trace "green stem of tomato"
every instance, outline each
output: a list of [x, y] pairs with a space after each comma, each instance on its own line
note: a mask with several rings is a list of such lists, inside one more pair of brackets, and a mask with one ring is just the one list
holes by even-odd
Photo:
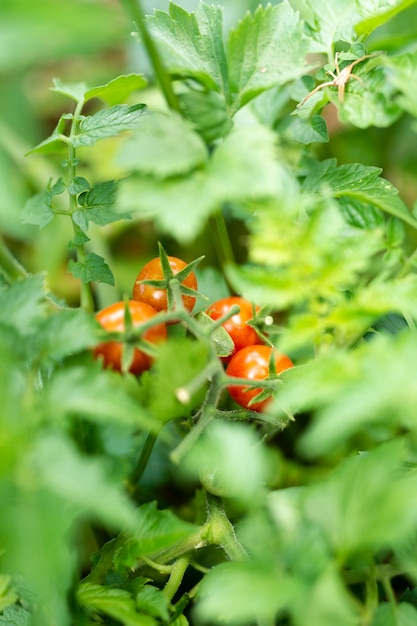
[[168, 106], [173, 111], [181, 112], [178, 100], [172, 86], [171, 80], [163, 64], [158, 50], [147, 28], [145, 14], [140, 0], [123, 0], [126, 7], [126, 12], [130, 14], [141, 36], [142, 40], [154, 69], [155, 75], [158, 80]]
[[199, 419], [177, 447], [171, 453], [171, 460], [178, 465], [180, 462], [193, 446], [210, 424], [215, 417], [217, 412], [217, 406], [221, 390], [220, 377], [218, 373], [214, 374], [201, 410]]
[[159, 433], [149, 432], [147, 436], [143, 446], [137, 462], [130, 476], [129, 480], [129, 484], [132, 492], [135, 493], [137, 490], [138, 483], [142, 477], [148, 463]]
[[246, 551], [237, 538], [232, 524], [226, 514], [222, 500], [218, 497], [206, 492], [208, 519], [208, 526], [207, 539], [209, 543], [221, 546], [230, 560], [234, 560], [243, 561], [249, 558]]
[[164, 588], [164, 593], [170, 602], [171, 601], [181, 584], [185, 573], [187, 569], [189, 564], [189, 560], [188, 556], [184, 556], [177, 559], [174, 564], [172, 568], [170, 576]]
[[225, 271], [226, 266], [235, 262], [235, 259], [231, 242], [222, 210], [218, 209], [209, 219], [209, 225], [216, 254], [219, 263], [226, 281], [227, 283], [227, 277]]
[[[73, 140], [77, 129], [79, 119], [84, 102], [82, 99], [77, 104], [74, 113], [71, 125], [68, 146], [68, 182], [70, 187], [73, 184], [76, 176], [76, 166], [77, 164], [75, 148], [73, 144]], [[81, 308], [89, 312], [94, 312], [94, 298], [91, 283], [86, 283], [81, 280], [80, 295], [80, 300]], [[86, 255], [84, 244], [78, 244], [75, 246], [77, 257], [77, 261], [82, 264], [85, 261]], [[69, 193], [69, 212], [71, 216], [78, 208], [77, 198], [73, 193]], [[81, 230], [71, 217], [75, 237], [80, 233]]]

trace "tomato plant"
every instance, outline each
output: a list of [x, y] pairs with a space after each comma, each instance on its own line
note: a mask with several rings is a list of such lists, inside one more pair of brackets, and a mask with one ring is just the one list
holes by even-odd
[[[126, 302], [120, 301], [110, 305], [96, 314], [96, 319], [107, 332], [124, 334], [128, 327], [125, 317], [129, 316], [132, 330], [139, 328], [145, 322], [149, 320], [157, 314], [157, 310], [145, 303], [132, 300]], [[120, 341], [111, 340], [98, 344], [94, 349], [94, 356], [103, 360], [104, 366], [118, 371], [122, 371], [124, 343]], [[152, 357], [141, 349], [134, 348], [129, 367], [131, 373], [137, 375], [150, 368], [152, 364]], [[167, 339], [166, 326], [162, 323], [158, 323], [145, 330], [141, 336], [142, 340], [155, 344]]]
[[[136, 278], [133, 288], [133, 299], [150, 305], [158, 311], [168, 310], [168, 298], [169, 280], [179, 274], [181, 281], [182, 292], [189, 290], [197, 291], [197, 279], [195, 273], [191, 271], [182, 279], [181, 274], [187, 266], [186, 262], [179, 258], [171, 256], [166, 256], [172, 273], [165, 277], [160, 257], [153, 258], [143, 266]], [[192, 295], [181, 295], [183, 305], [186, 310], [192, 311], [196, 298]]]
[[[144, 12], [145, 0], [8, 2], [2, 2], [1, 17], [8, 44], [0, 47], [1, 120], [0, 146], [0, 623], [24, 626], [211, 626], [229, 623], [238, 626], [387, 626], [417, 624], [417, 437], [415, 363], [417, 351], [417, 152], [416, 131], [417, 3], [411, 0], [313, 2], [302, 0], [229, 0], [218, 5], [196, 0], [146, 2], [169, 7]], [[139, 262], [153, 259], [139, 274]]]
[[246, 323], [253, 319], [254, 307], [250, 301], [238, 296], [230, 296], [225, 298], [218, 300], [210, 305], [206, 312], [213, 320], [217, 320], [223, 316], [228, 314], [233, 306], [239, 306], [239, 311], [227, 319], [222, 325], [224, 329], [228, 332], [234, 344], [234, 350], [232, 354], [222, 359], [224, 362], [228, 362], [234, 353], [246, 346], [258, 343], [261, 341], [256, 329]]
[[[229, 376], [251, 380], [263, 380], [269, 377], [271, 370], [271, 359], [274, 360], [275, 373], [277, 374], [290, 368], [294, 365], [290, 358], [271, 347], [266, 345], [251, 345], [243, 348], [234, 354], [227, 367], [226, 372]], [[270, 399], [266, 399], [258, 402], [251, 402], [262, 391], [263, 387], [249, 387], [242, 384], [240, 385], [229, 385], [228, 390], [232, 398], [241, 406], [256, 412], [264, 412], [268, 405]]]

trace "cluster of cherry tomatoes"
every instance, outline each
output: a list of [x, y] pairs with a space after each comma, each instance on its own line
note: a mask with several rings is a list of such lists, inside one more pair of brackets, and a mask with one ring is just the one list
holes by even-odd
[[[232, 307], [237, 305], [240, 311], [227, 319], [222, 325], [232, 339], [234, 346], [233, 352], [227, 357], [222, 358], [226, 365], [226, 375], [233, 377], [252, 380], [263, 380], [269, 377], [272, 368], [276, 374], [293, 367], [293, 363], [289, 357], [263, 342], [255, 328], [250, 323], [260, 307], [255, 307], [247, 300], [238, 296], [229, 296], [214, 303], [208, 308], [207, 313], [212, 319], [216, 320], [228, 314]], [[241, 385], [228, 385], [228, 391], [235, 402], [241, 406], [256, 412], [264, 412], [271, 398], [253, 402], [253, 399], [263, 390], [256, 387], [249, 387]], [[272, 359], [274, 362], [271, 368]]]
[[[196, 301], [197, 281], [195, 274], [184, 261], [176, 257], [166, 256], [164, 269], [160, 257], [156, 257], [144, 265], [136, 278], [130, 300], [117, 302], [96, 313], [96, 319], [106, 331], [114, 333], [124, 333], [146, 324], [139, 338], [147, 344], [156, 344], [168, 338], [167, 325], [163, 322], [146, 325], [158, 312], [170, 310], [168, 283], [173, 276], [180, 280], [180, 295], [183, 307], [187, 312], [192, 312]], [[212, 303], [205, 313], [214, 320], [228, 318], [221, 324], [231, 337], [234, 347], [230, 356], [220, 358], [225, 365], [227, 376], [250, 380], [263, 380], [269, 377], [271, 371], [277, 374], [293, 366], [291, 359], [264, 342], [251, 322], [259, 309], [243, 298], [236, 296], [230, 296]], [[229, 385], [228, 390], [234, 401], [241, 406], [257, 412], [265, 411], [269, 399], [252, 400], [263, 390], [260, 388], [240, 385]], [[95, 357], [102, 359], [104, 366], [123, 372], [123, 343], [116, 339], [98, 344], [94, 350]], [[129, 356], [128, 371], [137, 376], [151, 367], [153, 360], [148, 350], [134, 347]], [[238, 312], [230, 315], [232, 307], [238, 308]]]

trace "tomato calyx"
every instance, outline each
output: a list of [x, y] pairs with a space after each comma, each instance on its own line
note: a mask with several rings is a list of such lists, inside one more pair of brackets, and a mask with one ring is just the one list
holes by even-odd
[[257, 412], [265, 412], [271, 400], [272, 392], [281, 381], [278, 375], [285, 370], [291, 368], [294, 364], [288, 356], [279, 352], [276, 348], [262, 344], [246, 346], [234, 354], [226, 369], [227, 387], [230, 395], [236, 403], [245, 408]]
[[197, 282], [194, 271], [199, 264], [205, 257], [201, 256], [187, 264], [179, 258], [168, 256], [161, 243], [158, 241], [159, 256], [147, 263], [138, 274], [133, 290], [133, 299], [149, 303], [159, 311], [163, 310], [168, 311], [188, 310], [190, 313], [193, 308], [196, 298], [207, 298], [197, 290]]
[[101, 336], [93, 351], [95, 357], [102, 359], [104, 366], [123, 373], [130, 372], [136, 375], [150, 368], [157, 353], [155, 344], [167, 339], [167, 333], [165, 323], [151, 306], [137, 301], [129, 300], [116, 302], [103, 309], [96, 314], [96, 319], [102, 328]]

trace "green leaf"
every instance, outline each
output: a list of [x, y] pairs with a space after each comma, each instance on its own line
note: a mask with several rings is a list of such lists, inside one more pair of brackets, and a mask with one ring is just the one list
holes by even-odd
[[393, 607], [390, 603], [384, 602], [377, 606], [374, 618], [370, 626], [414, 626], [417, 619], [417, 610], [410, 604], [403, 602], [401, 602], [395, 605], [395, 610], [394, 612]]
[[49, 360], [56, 361], [89, 348], [97, 342], [97, 323], [94, 317], [81, 310], [65, 309], [48, 315], [38, 326], [36, 332], [31, 340], [38, 355], [40, 354], [45, 362]]
[[182, 520], [167, 509], [159, 510], [157, 508], [156, 502], [150, 502], [140, 506], [137, 510], [137, 529], [134, 537], [128, 539], [115, 556], [115, 564], [117, 569], [131, 568], [139, 560], [141, 555], [151, 555], [167, 548], [176, 542], [191, 537], [199, 528]]
[[123, 144], [116, 163], [126, 169], [146, 175], [151, 175], [156, 178], [163, 178], [185, 174], [204, 164], [207, 160], [208, 156], [207, 148], [201, 139], [179, 115], [155, 112], [143, 118], [136, 133]]
[[99, 459], [90, 459], [80, 454], [71, 441], [62, 435], [54, 434], [44, 434], [34, 444], [27, 462], [27, 471], [32, 471], [40, 483], [58, 498], [70, 506], [79, 514], [91, 516], [98, 519], [103, 523], [117, 529], [134, 531], [137, 525], [135, 507], [123, 490], [122, 486], [113, 481]]
[[84, 97], [85, 102], [93, 98], [99, 98], [105, 101], [108, 105], [112, 106], [122, 103], [134, 92], [142, 89], [147, 85], [147, 81], [145, 77], [139, 74], [132, 73], [127, 75], [121, 75], [110, 81], [106, 84], [89, 89], [85, 92]]
[[250, 562], [244, 563], [235, 561], [218, 565], [210, 570], [201, 582], [196, 607], [196, 616], [204, 622], [212, 624], [218, 624], [223, 622], [222, 618], [227, 616], [227, 620], [230, 624], [243, 626], [249, 623], [263, 621], [267, 622], [273, 620], [277, 612], [287, 609], [295, 599], [299, 592], [299, 583], [294, 579], [266, 566]]
[[312, 117], [305, 119], [298, 117], [292, 118], [285, 129], [285, 136], [291, 139], [306, 145], [313, 143], [325, 143], [329, 141], [329, 136], [325, 120], [320, 115], [313, 115]]
[[370, 61], [366, 66], [355, 68], [354, 73], [362, 82], [352, 79], [347, 85], [342, 106], [338, 99], [337, 92], [333, 93], [330, 99], [338, 108], [340, 121], [346, 124], [350, 123], [360, 128], [367, 128], [371, 126], [382, 127], [387, 127], [391, 125], [404, 113], [397, 99], [397, 91], [392, 83], [386, 70], [379, 67], [369, 69]]
[[357, 6], [359, 3], [354, 0], [335, 0], [331, 2], [321, 2], [319, 3], [314, 0], [291, 0], [291, 4], [295, 9], [299, 9], [301, 13], [301, 17], [305, 20], [308, 26], [307, 34], [311, 37], [310, 50], [313, 52], [326, 53], [330, 58], [333, 53], [333, 43], [342, 40], [348, 42], [356, 40], [354, 29], [354, 24], [360, 20], [357, 10]]
[[169, 14], [162, 11], [155, 11], [154, 16], [148, 16], [147, 20], [151, 35], [157, 46], [170, 73], [193, 78], [209, 89], [214, 89], [226, 95], [228, 90], [227, 63], [223, 42], [223, 13], [221, 7], [207, 4], [200, 2], [195, 13], [189, 13], [172, 2], [169, 6]]
[[376, 29], [398, 14], [414, 4], [416, 0], [385, 0], [377, 4], [377, 11], [370, 7], [368, 3], [362, 0], [361, 5], [361, 15], [366, 19], [364, 19], [355, 25], [355, 31], [359, 37], [368, 36]]
[[309, 585], [301, 601], [294, 603], [293, 613], [295, 617], [295, 622], [301, 624], [305, 623], [318, 624], [322, 626], [353, 626], [357, 621], [357, 608], [339, 573], [334, 565], [330, 564], [321, 572], [319, 578]]
[[112, 223], [121, 219], [129, 219], [128, 214], [124, 215], [118, 212], [114, 207], [117, 188], [117, 183], [114, 181], [106, 181], [96, 185], [84, 194], [81, 194], [78, 199], [80, 208], [75, 211], [72, 216], [75, 223], [84, 231], [88, 230], [90, 221], [101, 226]]
[[31, 615], [28, 611], [23, 608], [19, 606], [11, 606], [5, 608], [3, 613], [0, 617], [0, 624], [3, 626], [30, 626], [32, 622]]
[[268, 198], [287, 193], [293, 185], [286, 170], [279, 162], [276, 152], [275, 135], [263, 126], [254, 125], [239, 128], [230, 133], [214, 151], [204, 170], [197, 170], [187, 175], [162, 180], [152, 177], [133, 177], [121, 182], [118, 203], [119, 211], [136, 211], [139, 218], [147, 220], [151, 218], [155, 221], [157, 228], [182, 242], [189, 242], [202, 230], [209, 215], [226, 202], [248, 202], [257, 198]]
[[379, 446], [363, 454], [354, 454], [346, 458], [326, 479], [323, 483], [316, 485], [306, 493], [305, 507], [308, 518], [319, 524], [323, 528], [336, 554], [342, 555], [346, 559], [361, 552], [376, 551], [395, 545], [414, 532], [415, 505], [410, 502], [409, 494], [416, 488], [417, 476], [415, 470], [402, 471], [404, 459], [404, 449], [401, 441], [397, 440]]
[[[222, 497], [234, 498], [244, 505], [252, 506], [257, 502], [262, 503], [265, 493], [263, 487], [268, 477], [269, 470], [268, 459], [264, 449], [260, 447], [258, 437], [245, 424], [216, 421], [210, 425], [185, 458], [181, 471], [185, 471], [194, 478], [200, 478], [203, 485], [210, 493]], [[247, 463], [249, 457], [251, 462]]]
[[87, 85], [83, 82], [75, 83], [65, 83], [58, 78], [54, 78], [53, 83], [54, 87], [51, 90], [67, 97], [77, 102], [80, 102], [84, 100], [84, 95], [87, 89]]
[[317, 164], [310, 172], [304, 182], [304, 190], [319, 193], [325, 191], [329, 192], [336, 198], [348, 197], [366, 204], [370, 204], [391, 215], [396, 216], [415, 228], [417, 227], [417, 222], [398, 195], [398, 191], [391, 182], [379, 176], [382, 170], [376, 167], [359, 164], [345, 164], [337, 166], [335, 161], [331, 160]]
[[54, 219], [54, 213], [49, 202], [49, 194], [46, 192], [40, 192], [27, 200], [21, 212], [21, 219], [22, 223], [37, 225], [40, 229], [44, 227]]
[[103, 109], [92, 115], [82, 118], [78, 131], [73, 138], [73, 144], [75, 148], [83, 146], [91, 146], [100, 140], [115, 136], [124, 131], [128, 130], [137, 129], [141, 117], [146, 114], [146, 105], [142, 104], [129, 105], [121, 104], [105, 109]]
[[253, 15], [248, 12], [235, 29], [230, 32], [227, 51], [229, 74], [230, 103], [233, 111], [236, 111], [262, 92], [274, 86], [281, 85], [294, 80], [305, 72], [305, 58], [308, 51], [308, 41], [304, 35], [304, 27], [299, 14], [293, 11], [289, 3], [285, 0], [277, 6], [258, 7]]
[[61, 129], [62, 122], [66, 121], [64, 115], [58, 124], [56, 128], [51, 135], [26, 153], [25, 156], [36, 154], [67, 154], [68, 150], [68, 141], [66, 136], [62, 134]]
[[73, 195], [77, 195], [82, 192], [88, 191], [90, 189], [90, 185], [88, 181], [83, 177], [81, 176], [75, 176], [72, 182], [68, 187], [68, 190], [69, 194]]
[[[398, 429], [406, 429], [414, 432], [416, 427], [413, 420], [416, 395], [412, 372], [409, 368], [410, 359], [416, 349], [417, 341], [414, 334], [406, 332], [393, 335], [376, 335], [374, 340], [363, 344], [353, 353], [338, 351], [295, 369], [288, 377], [276, 400], [283, 409], [291, 408], [296, 412], [302, 408], [315, 411], [315, 417], [299, 442], [300, 449], [308, 456], [315, 457], [328, 454], [340, 447], [351, 438], [366, 433], [368, 438], [378, 440], [384, 432], [386, 437], [394, 436]], [[392, 285], [386, 285], [386, 293], [395, 301], [404, 296], [393, 291]], [[378, 295], [370, 293], [370, 303], [378, 303]], [[410, 287], [408, 298], [415, 292], [416, 284], [414, 280]], [[400, 410], [398, 403], [399, 396], [402, 400]], [[388, 353], [390, 357], [388, 364], [386, 358]]]
[[14, 588], [12, 578], [8, 575], [0, 574], [0, 611], [3, 612], [5, 608], [10, 606], [17, 602], [18, 596]]
[[417, 78], [417, 51], [407, 53], [385, 58], [385, 65], [390, 68], [389, 79], [395, 87], [400, 93], [396, 99], [398, 105], [415, 117], [417, 117], [417, 106], [414, 95], [413, 86]]
[[84, 283], [93, 282], [102, 282], [110, 285], [114, 285], [114, 277], [109, 267], [102, 257], [99, 256], [94, 253], [88, 253], [82, 262], [76, 262], [72, 259], [69, 260], [68, 269], [71, 271], [75, 278], [80, 278]]
[[[362, 273], [366, 271], [376, 253], [383, 248], [383, 230], [364, 231], [347, 227], [337, 207], [333, 202], [325, 203], [322, 197], [317, 197], [317, 204], [306, 216], [299, 208], [300, 199], [292, 195], [288, 184], [288, 192], [281, 202], [263, 206], [256, 221], [250, 224], [254, 231], [250, 241], [250, 262], [245, 265], [228, 265], [226, 270], [229, 280], [236, 290], [260, 305], [274, 306], [278, 309], [285, 309], [290, 305], [311, 307], [308, 317], [309, 339], [312, 340], [321, 323], [327, 324], [327, 317], [318, 315], [316, 310], [317, 298], [329, 304], [330, 311], [345, 294], [345, 290], [350, 288], [354, 290]], [[302, 336], [298, 330], [298, 341], [303, 342]], [[294, 330], [293, 341], [297, 338]], [[283, 338], [288, 339], [287, 332]]]
[[195, 130], [204, 140], [208, 145], [217, 139], [227, 135], [230, 131], [233, 124], [223, 95], [215, 91], [204, 91], [200, 89], [192, 89], [178, 95], [178, 97], [182, 112], [186, 119], [190, 121]]
[[68, 416], [81, 416], [90, 421], [104, 424], [109, 423], [132, 425], [150, 430], [157, 430], [161, 425], [149, 416], [135, 396], [133, 387], [136, 383], [121, 377], [118, 373], [103, 369], [100, 363], [93, 364], [88, 363], [84, 366], [78, 366], [68, 367], [56, 372], [43, 390], [41, 401], [44, 412], [52, 420], [61, 420]]
[[155, 617], [165, 620], [169, 620], [169, 602], [167, 597], [164, 592], [151, 585], [144, 585], [136, 595], [136, 605], [139, 610]]
[[369, 204], [348, 196], [343, 196], [339, 198], [339, 206], [343, 216], [347, 223], [357, 228], [370, 229], [380, 228], [384, 227], [385, 221], [383, 214], [373, 204]]
[[[219, 326], [215, 331], [211, 333], [211, 337], [214, 344], [217, 356], [221, 357], [225, 357], [230, 355], [234, 350], [234, 343], [229, 334], [223, 327], [224, 326]], [[214, 324], [212, 318], [203, 311], [201, 311], [198, 317], [199, 321], [203, 325], [209, 326]]]
[[37, 329], [39, 321], [43, 318], [45, 309], [44, 294], [44, 281], [43, 277], [38, 275], [27, 278], [22, 281], [14, 283], [9, 287], [0, 291], [0, 323], [13, 327], [23, 336], [28, 335]]
[[120, 589], [107, 587], [84, 582], [79, 585], [77, 592], [77, 599], [79, 603], [90, 611], [97, 612], [109, 616], [125, 626], [154, 626], [158, 623], [153, 619], [144, 615], [136, 610], [135, 602], [128, 591]]

